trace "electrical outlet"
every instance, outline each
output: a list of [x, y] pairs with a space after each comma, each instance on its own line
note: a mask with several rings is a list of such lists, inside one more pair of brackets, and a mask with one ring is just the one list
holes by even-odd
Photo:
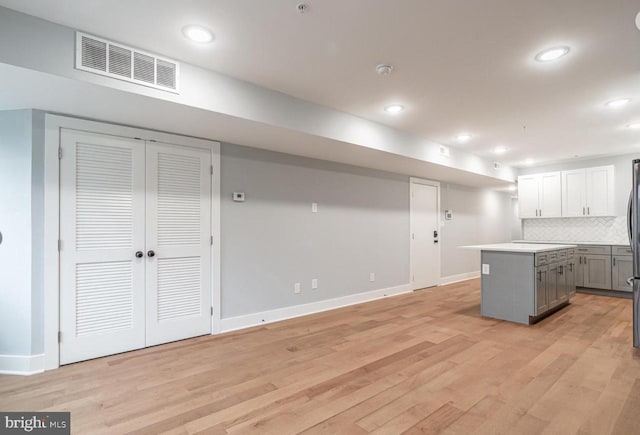
[[318, 204], [314, 202], [313, 204], [312, 202], [312, 211], [313, 213], [317, 213], [318, 211]]
[[311, 285], [312, 289], [317, 289], [318, 287], [318, 279], [312, 279], [312, 281]]
[[374, 282], [375, 280], [375, 273], [372, 272], [371, 274], [370, 272], [369, 279], [370, 282]]
[[295, 294], [299, 294], [301, 291], [301, 287], [300, 283], [295, 283], [294, 288], [294, 292]]

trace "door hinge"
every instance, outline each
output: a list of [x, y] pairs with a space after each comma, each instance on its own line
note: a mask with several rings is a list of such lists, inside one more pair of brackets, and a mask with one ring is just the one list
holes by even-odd
[[61, 343], [62, 335], [61, 331], [58, 331], [58, 343]]
[[58, 158], [59, 160], [62, 159], [62, 149], [60, 146], [58, 149]]
[[62, 241], [59, 239], [57, 244], [58, 246], [58, 251], [61, 252], [62, 245]]

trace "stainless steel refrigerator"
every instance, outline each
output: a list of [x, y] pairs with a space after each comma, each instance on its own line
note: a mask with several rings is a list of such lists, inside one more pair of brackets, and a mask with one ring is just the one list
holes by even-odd
[[640, 208], [640, 159], [635, 159], [632, 164], [633, 178], [632, 189], [629, 201], [628, 222], [629, 239], [633, 255], [633, 276], [629, 278], [628, 282], [633, 288], [633, 346], [640, 349]]

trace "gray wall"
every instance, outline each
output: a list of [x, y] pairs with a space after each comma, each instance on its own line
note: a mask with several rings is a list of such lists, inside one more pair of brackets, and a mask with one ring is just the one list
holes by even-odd
[[478, 244], [509, 242], [512, 236], [513, 208], [511, 198], [512, 194], [488, 190], [483, 190], [450, 184], [441, 184], [441, 209], [443, 214], [446, 209], [453, 210], [453, 220], [443, 220], [444, 225], [441, 230], [442, 236], [441, 259], [441, 276], [446, 277], [480, 270], [480, 254], [476, 251], [460, 249], [459, 246]]
[[[409, 275], [409, 177], [233, 145], [223, 144], [221, 161], [222, 229], [222, 317], [225, 318], [407, 284]], [[245, 203], [232, 202], [233, 191], [246, 192]], [[319, 279], [319, 289], [311, 290], [312, 278]], [[295, 282], [301, 283], [301, 294], [294, 294]], [[318, 202], [318, 213], [311, 213], [312, 202]], [[377, 274], [375, 282], [368, 281], [370, 272]]]
[[615, 165], [615, 188], [616, 192], [615, 199], [615, 210], [617, 216], [626, 216], [626, 209], [632, 182], [631, 164], [633, 159], [640, 158], [640, 153], [597, 158], [589, 159], [583, 159], [542, 166], [520, 169], [519, 175], [523, 175], [584, 168], [611, 165]]

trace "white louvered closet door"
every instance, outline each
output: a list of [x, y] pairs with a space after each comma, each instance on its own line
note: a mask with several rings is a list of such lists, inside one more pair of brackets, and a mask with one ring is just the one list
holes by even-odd
[[[210, 245], [211, 225], [211, 153], [207, 150], [157, 143], [147, 143], [147, 166], [146, 235], [147, 244], [146, 271], [147, 298], [146, 321], [146, 342], [148, 346], [211, 333], [211, 249]], [[154, 256], [149, 256], [149, 251], [153, 251]]]
[[145, 250], [145, 145], [136, 140], [63, 129], [61, 133], [60, 190], [60, 330], [62, 334], [60, 349], [60, 363], [64, 364], [145, 347], [145, 258], [136, 258], [136, 251]]

